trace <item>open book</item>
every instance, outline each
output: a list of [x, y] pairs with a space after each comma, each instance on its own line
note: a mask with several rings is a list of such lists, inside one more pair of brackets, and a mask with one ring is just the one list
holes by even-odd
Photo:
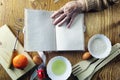
[[56, 26], [52, 24], [52, 19], [50, 17], [53, 12], [49, 11], [39, 10], [35, 10], [25, 9], [25, 25], [24, 42], [24, 47], [26, 51], [61, 51], [78, 50], [84, 50], [84, 34], [83, 30], [84, 22], [84, 14], [81, 14], [77, 16], [69, 29], [64, 25], [60, 27]]

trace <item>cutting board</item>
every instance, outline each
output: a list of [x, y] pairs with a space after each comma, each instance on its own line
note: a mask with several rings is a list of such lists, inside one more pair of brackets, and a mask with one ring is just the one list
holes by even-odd
[[11, 58], [10, 58], [12, 55], [12, 53], [14, 46], [16, 38], [11, 31], [7, 25], [3, 25], [5, 26], [0, 27], [0, 62], [1, 64], [8, 74], [12, 79], [13, 80], [17, 80], [18, 79], [31, 69], [35, 66], [35, 65], [31, 58], [28, 54], [29, 53], [24, 52], [24, 48], [23, 47], [18, 40], [16, 47], [16, 48], [19, 54], [22, 54], [26, 56], [28, 60], [29, 63], [28, 64], [26, 68], [23, 69], [25, 70], [17, 69], [18, 68], [10, 69], [8, 68], [9, 62]]

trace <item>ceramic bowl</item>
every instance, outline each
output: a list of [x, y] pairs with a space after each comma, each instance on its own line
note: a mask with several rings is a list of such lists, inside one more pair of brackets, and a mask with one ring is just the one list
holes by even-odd
[[66, 58], [62, 56], [57, 56], [53, 58], [48, 62], [47, 67], [47, 73], [49, 77], [53, 80], [67, 80], [67, 78], [71, 75], [72, 69], [72, 67], [70, 61]]
[[88, 45], [88, 49], [91, 55], [96, 58], [103, 58], [107, 57], [110, 53], [111, 49], [112, 45], [111, 47], [111, 42], [105, 35], [101, 34], [97, 34], [93, 36], [89, 39]]

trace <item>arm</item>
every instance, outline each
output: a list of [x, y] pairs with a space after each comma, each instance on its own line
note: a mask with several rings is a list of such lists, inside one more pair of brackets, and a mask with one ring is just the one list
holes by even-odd
[[109, 7], [110, 6], [116, 3], [119, 3], [120, 1], [120, 0], [85, 0], [85, 4], [86, 8], [85, 6], [85, 11], [89, 11], [93, 10], [97, 11], [102, 10]]
[[116, 4], [114, 3], [119, 3], [120, 1], [120, 0], [73, 0], [75, 1], [71, 1], [67, 3], [61, 8], [52, 14], [54, 15], [50, 16], [54, 19], [53, 24], [55, 25], [59, 25], [60, 26], [66, 22], [67, 22], [67, 27], [69, 28], [71, 25], [73, 21], [77, 14], [78, 16], [78, 14], [83, 12], [94, 11], [92, 10], [97, 11], [102, 10], [110, 6], [111, 5]]

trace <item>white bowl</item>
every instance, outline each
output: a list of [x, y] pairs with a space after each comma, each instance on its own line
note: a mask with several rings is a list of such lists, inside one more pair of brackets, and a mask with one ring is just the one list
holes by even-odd
[[97, 34], [93, 36], [89, 39], [88, 45], [88, 49], [91, 55], [96, 58], [104, 58], [108, 56], [110, 54], [111, 48], [112, 47], [111, 44], [110, 40], [104, 35], [102, 34]]
[[72, 71], [72, 67], [70, 62], [67, 58], [60, 56], [58, 56], [53, 58], [48, 62], [47, 67], [47, 73], [49, 77], [53, 80], [65, 80], [70, 76]]

